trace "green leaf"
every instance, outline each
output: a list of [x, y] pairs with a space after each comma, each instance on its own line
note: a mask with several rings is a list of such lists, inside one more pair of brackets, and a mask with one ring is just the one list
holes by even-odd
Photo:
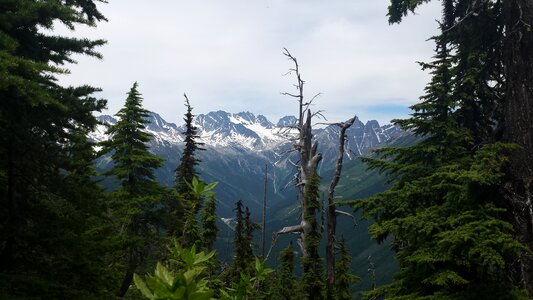
[[150, 299], [153, 299], [154, 297], [154, 296], [142, 278], [136, 274], [134, 274], [134, 282], [136, 286], [141, 292], [144, 296]]

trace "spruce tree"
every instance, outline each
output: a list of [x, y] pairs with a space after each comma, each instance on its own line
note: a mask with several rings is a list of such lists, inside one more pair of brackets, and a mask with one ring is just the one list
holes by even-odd
[[106, 249], [95, 244], [96, 240], [103, 238], [98, 226], [105, 226], [105, 221], [101, 219], [103, 207], [103, 193], [90, 179], [93, 150], [84, 135], [98, 124], [92, 114], [105, 108], [105, 101], [91, 96], [99, 89], [87, 86], [75, 87], [64, 87], [57, 83], [57, 75], [68, 73], [60, 66], [73, 61], [73, 55], [77, 54], [100, 57], [95, 49], [106, 41], [62, 36], [44, 29], [53, 30], [54, 24], [63, 23], [73, 30], [82, 25], [94, 26], [105, 18], [98, 10], [94, 1], [64, 1], [6, 0], [0, 2], [0, 107], [0, 289], [6, 298], [106, 298], [107, 276], [102, 258]]
[[148, 150], [148, 143], [150, 139], [150, 135], [144, 131], [149, 112], [142, 107], [142, 98], [137, 89], [138, 83], [134, 83], [128, 94], [124, 107], [116, 115], [120, 121], [108, 128], [107, 133], [111, 136], [110, 140], [103, 143], [103, 153], [112, 152], [113, 168], [105, 174], [115, 176], [120, 182], [120, 186], [112, 195], [115, 215], [120, 228], [124, 228], [124, 246], [127, 250], [127, 258], [125, 274], [120, 288], [117, 295], [123, 297], [131, 284], [134, 272], [144, 263], [149, 255], [150, 246], [156, 236], [156, 230], [159, 224], [153, 224], [153, 214], [162, 200], [163, 189], [155, 180], [153, 171], [162, 165], [162, 159], [151, 154]]

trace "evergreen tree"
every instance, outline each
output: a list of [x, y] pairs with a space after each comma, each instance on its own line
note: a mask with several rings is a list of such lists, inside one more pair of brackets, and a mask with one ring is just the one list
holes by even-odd
[[73, 61], [72, 54], [79, 54], [100, 57], [96, 50], [105, 41], [60, 36], [42, 29], [53, 29], [54, 24], [63, 23], [73, 30], [80, 25], [95, 26], [97, 22], [105, 20], [93, 1], [68, 1], [2, 0], [0, 6], [0, 121], [0, 289], [6, 298], [102, 298], [106, 296], [108, 274], [102, 261], [106, 247], [98, 247], [96, 241], [103, 238], [103, 231], [99, 228], [107, 223], [101, 218], [104, 207], [102, 191], [90, 179], [92, 170], [90, 166], [93, 155], [92, 145], [85, 139], [85, 134], [93, 129], [97, 123], [92, 113], [100, 111], [105, 107], [105, 101], [90, 96], [99, 89], [87, 86], [65, 88], [56, 82], [56, 76], [68, 72], [57, 67]]
[[[533, 39], [531, 33], [531, 25], [533, 21], [533, 7], [529, 0], [518, 0], [486, 1], [464, 0], [455, 1], [443, 0], [449, 11], [447, 35], [450, 45], [454, 46], [456, 66], [454, 97], [459, 102], [457, 120], [472, 131], [475, 148], [486, 143], [502, 141], [520, 146], [507, 152], [508, 159], [504, 164], [505, 179], [499, 186], [498, 196], [500, 205], [506, 208], [505, 219], [513, 224], [516, 239], [528, 247], [529, 251], [524, 251], [509, 268], [509, 274], [517, 284], [524, 285], [531, 297], [533, 293], [533, 237], [531, 224], [533, 220], [533, 205], [529, 200], [533, 192], [533, 140], [531, 133], [533, 129], [533, 89], [529, 88], [533, 79]], [[392, 0], [389, 9], [389, 22], [401, 22], [403, 17], [426, 1]]]
[[[169, 232], [171, 236], [175, 236], [179, 232], [179, 228], [183, 227], [181, 230], [182, 234], [181, 238], [183, 247], [191, 247], [199, 238], [199, 234], [196, 222], [197, 214], [201, 207], [201, 197], [195, 197], [191, 192], [191, 185], [194, 178], [198, 179], [198, 175], [195, 169], [199, 162], [195, 155], [196, 150], [205, 150], [201, 147], [202, 143], [196, 141], [199, 137], [197, 132], [198, 128], [193, 124], [194, 118], [189, 100], [186, 94], [184, 94], [187, 111], [184, 118], [186, 129], [184, 133], [185, 137], [185, 146], [181, 157], [180, 162], [175, 171], [175, 179], [177, 195], [174, 196], [169, 204], [169, 213], [171, 222]], [[184, 220], [182, 225], [181, 220]]]
[[184, 133], [185, 135], [185, 145], [180, 162], [176, 169], [176, 190], [183, 195], [188, 195], [189, 188], [187, 183], [191, 183], [194, 177], [198, 178], [198, 174], [195, 168], [198, 164], [200, 162], [195, 155], [196, 150], [206, 150], [200, 147], [204, 144], [199, 142], [198, 141], [198, 128], [193, 124], [194, 120], [194, 116], [192, 113], [192, 108], [186, 94], [184, 94], [185, 100], [185, 106], [188, 108], [184, 118], [186, 129]]
[[201, 238], [205, 248], [207, 251], [211, 250], [216, 239], [218, 231], [217, 223], [216, 206], [216, 199], [214, 195], [210, 195], [207, 199], [207, 203], [203, 207], [201, 214]]
[[304, 220], [309, 228], [304, 241], [304, 251], [308, 254], [302, 257], [303, 276], [302, 279], [303, 287], [306, 299], [322, 299], [322, 293], [324, 290], [323, 273], [323, 262], [319, 256], [318, 249], [321, 239], [321, 234], [319, 229], [319, 225], [317, 221], [316, 212], [320, 210], [319, 189], [320, 177], [315, 173], [307, 179], [306, 187], [304, 196], [304, 200], [306, 203], [304, 214]]
[[240, 281], [241, 274], [251, 274], [254, 260], [254, 256], [252, 247], [253, 235], [253, 231], [258, 227], [250, 219], [250, 213], [249, 209], [244, 207], [242, 202], [240, 199], [236, 204], [235, 210], [236, 216], [236, 221], [234, 243], [234, 252], [232, 265], [230, 271], [231, 278], [236, 282]]
[[[489, 94], [480, 92], [487, 83], [490, 68], [476, 70], [480, 66], [466, 61], [468, 49], [456, 48], [454, 25], [456, 11], [451, 0], [444, 2], [444, 16], [441, 25], [441, 34], [436, 37], [437, 48], [434, 62], [422, 66], [431, 71], [432, 79], [421, 102], [411, 107], [414, 111], [411, 118], [395, 122], [424, 138], [422, 142], [410, 147], [379, 149], [379, 159], [367, 158], [370, 167], [378, 169], [388, 175], [394, 184], [390, 190], [358, 203], [358, 207], [363, 207], [366, 216], [377, 220], [370, 228], [371, 235], [379, 241], [384, 241], [390, 236], [401, 269], [392, 283], [367, 294], [370, 299], [374, 297], [420, 299], [518, 299], [526, 297], [506, 274], [510, 263], [524, 248], [511, 236], [511, 225], [504, 220], [497, 192], [503, 178], [502, 166], [506, 159], [503, 153], [513, 147], [498, 143], [491, 143], [488, 125], [494, 122], [494, 112], [483, 108], [492, 105], [481, 98]], [[469, 94], [472, 89], [477, 93]], [[469, 81], [474, 81], [474, 87]]]
[[142, 107], [142, 98], [137, 89], [138, 83], [134, 83], [129, 92], [124, 106], [116, 115], [120, 120], [109, 128], [107, 133], [111, 136], [111, 139], [103, 143], [103, 153], [112, 152], [114, 167], [105, 174], [115, 176], [120, 182], [120, 188], [112, 194], [115, 216], [121, 228], [124, 228], [124, 246], [127, 250], [126, 271], [119, 291], [117, 295], [123, 297], [131, 284], [134, 272], [146, 261], [150, 251], [150, 246], [156, 236], [156, 230], [159, 224], [153, 224], [155, 210], [162, 200], [163, 189], [154, 179], [153, 169], [162, 166], [162, 159], [153, 155], [149, 152], [147, 143], [150, 139], [150, 135], [144, 131], [149, 112]]
[[[216, 187], [217, 183], [215, 182], [208, 184], [206, 184], [195, 177], [193, 177], [192, 182], [187, 184], [189, 188], [190, 206], [185, 212], [185, 219], [181, 239], [181, 243], [183, 247], [191, 247], [194, 245], [200, 246], [210, 241], [202, 240], [203, 233], [198, 226], [197, 218], [201, 211], [202, 213], [202, 222], [208, 222], [205, 224], [207, 232], [205, 232], [208, 239], [213, 239], [213, 233], [216, 238], [216, 203], [211, 203], [206, 212], [201, 209], [201, 205], [204, 200], [214, 198], [215, 194], [212, 190]], [[212, 222], [215, 222], [214, 227]], [[210, 215], [205, 215], [207, 213]]]
[[277, 270], [275, 274], [275, 280], [271, 286], [272, 292], [272, 300], [294, 300], [301, 299], [302, 294], [299, 294], [298, 284], [294, 275], [294, 250], [291, 243], [288, 247], [282, 250], [279, 257], [279, 261]]
[[335, 287], [335, 300], [348, 300], [352, 299], [352, 293], [350, 289], [351, 285], [355, 282], [359, 281], [361, 279], [357, 276], [351, 274], [351, 263], [352, 257], [348, 250], [344, 235], [338, 243], [339, 260], [336, 261], [335, 270], [336, 274]]

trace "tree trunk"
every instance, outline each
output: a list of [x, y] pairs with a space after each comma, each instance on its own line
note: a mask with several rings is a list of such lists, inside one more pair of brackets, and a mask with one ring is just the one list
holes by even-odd
[[[533, 0], [506, 0], [503, 9], [506, 32], [504, 50], [504, 60], [506, 85], [506, 94], [504, 106], [504, 138], [506, 142], [517, 144], [520, 148], [510, 154], [509, 162], [506, 168], [506, 181], [503, 188], [503, 193], [513, 215], [513, 222], [520, 241], [533, 251], [533, 135]], [[520, 259], [520, 282], [527, 291], [529, 295], [533, 297], [533, 258], [531, 253], [524, 253]]]
[[327, 239], [326, 255], [327, 275], [327, 299], [333, 299], [334, 295], [335, 281], [335, 253], [336, 231], [336, 206], [334, 200], [334, 195], [335, 189], [340, 179], [342, 169], [346, 130], [354, 123], [355, 117], [344, 123], [337, 124], [340, 128], [339, 138], [338, 153], [336, 164], [335, 173], [328, 189], [327, 231], [328, 236]]
[[4, 229], [7, 233], [7, 237], [4, 243], [3, 248], [0, 254], [0, 271], [8, 271], [13, 263], [12, 258], [13, 251], [15, 240], [15, 232], [19, 230], [15, 226], [18, 215], [16, 207], [16, 184], [15, 165], [14, 148], [11, 139], [9, 139], [7, 147], [7, 166], [8, 164], [7, 173], [8, 180], [7, 191], [7, 208], [8, 214], [6, 227]]
[[265, 164], [264, 183], [263, 199], [262, 216], [262, 222], [261, 243], [261, 258], [265, 259], [265, 248], [266, 220], [266, 215], [267, 185], [267, 181], [268, 169], [267, 164]]
[[131, 246], [129, 255], [128, 260], [128, 266], [124, 277], [120, 288], [118, 294], [117, 292], [117, 297], [122, 298], [124, 297], [128, 290], [132, 282], [134, 273], [138, 265], [138, 259], [137, 252], [135, 249], [135, 247]]

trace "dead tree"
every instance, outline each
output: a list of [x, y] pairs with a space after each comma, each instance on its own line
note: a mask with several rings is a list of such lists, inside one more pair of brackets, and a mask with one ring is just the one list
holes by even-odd
[[304, 287], [307, 295], [307, 299], [317, 299], [321, 298], [322, 289], [321, 284], [321, 263], [319, 258], [318, 249], [321, 235], [318, 226], [317, 219], [317, 215], [320, 209], [320, 203], [318, 197], [319, 178], [316, 170], [319, 162], [323, 158], [321, 154], [317, 152], [318, 143], [313, 140], [311, 120], [313, 116], [320, 115], [320, 111], [313, 113], [310, 110], [310, 106], [318, 94], [313, 97], [310, 101], [304, 102], [304, 81], [302, 80], [297, 59], [291, 55], [287, 49], [284, 49], [284, 55], [293, 62], [294, 68], [290, 69], [288, 74], [295, 74], [297, 79], [296, 88], [298, 93], [282, 93], [282, 94], [296, 99], [298, 103], [299, 113], [299, 117], [297, 126], [298, 136], [294, 144], [294, 149], [299, 155], [297, 183], [301, 208], [300, 224], [286, 227], [278, 231], [273, 233], [273, 244], [275, 243], [277, 236], [281, 234], [292, 233], [299, 234], [301, 247], [303, 255]]
[[345, 122], [333, 124], [340, 128], [339, 138], [338, 153], [335, 170], [335, 172], [328, 189], [327, 229], [326, 265], [327, 273], [327, 299], [333, 299], [333, 292], [335, 285], [335, 258], [336, 226], [337, 222], [336, 218], [338, 213], [334, 200], [334, 195], [335, 189], [341, 177], [343, 161], [345, 140], [346, 140], [346, 130], [353, 125], [356, 117], [354, 117]]
[[266, 219], [266, 211], [267, 191], [267, 181], [268, 169], [267, 164], [265, 164], [264, 179], [264, 184], [262, 214], [262, 222], [261, 229], [262, 227], [261, 236], [261, 257], [264, 258], [265, 256], [265, 247]]

